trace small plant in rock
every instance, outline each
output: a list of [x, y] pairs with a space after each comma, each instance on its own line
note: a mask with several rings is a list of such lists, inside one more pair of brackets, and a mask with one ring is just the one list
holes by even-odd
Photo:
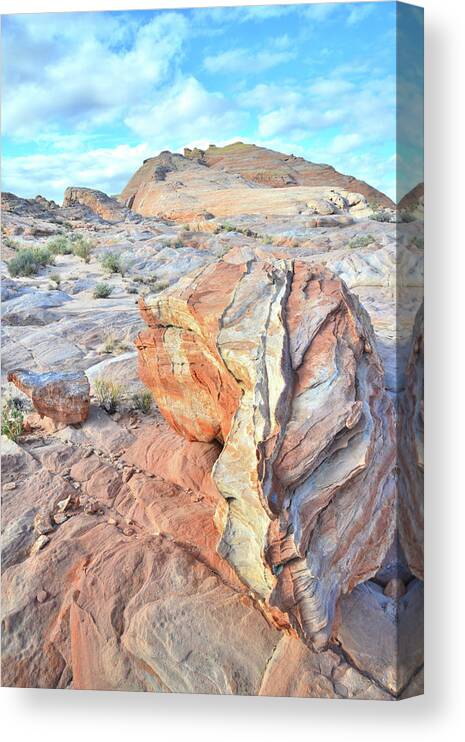
[[24, 415], [21, 406], [21, 402], [13, 397], [5, 400], [2, 406], [1, 425], [1, 433], [6, 436], [12, 441], [16, 441], [20, 436], [23, 431], [24, 419]]
[[109, 252], [100, 258], [100, 262], [102, 267], [104, 271], [110, 274], [115, 274], [119, 273], [124, 276], [124, 266], [120, 255], [115, 253]]
[[13, 250], [17, 250], [21, 247], [18, 241], [8, 236], [3, 236], [3, 242], [4, 246]]
[[138, 292], [138, 288], [134, 285], [129, 285], [126, 290], [130, 294], [137, 294]]
[[79, 235], [77, 239], [75, 239], [72, 249], [73, 254], [83, 260], [86, 264], [90, 262], [92, 249], [94, 247], [92, 242]]
[[50, 280], [55, 284], [55, 288], [59, 289], [59, 288], [61, 284], [61, 277], [59, 273], [54, 273], [50, 275]]
[[153, 400], [151, 392], [145, 389], [144, 391], [134, 394], [132, 398], [133, 407], [147, 415], [150, 410]]
[[183, 241], [180, 239], [174, 239], [174, 240], [170, 242], [169, 247], [176, 249], [182, 248], [184, 245]]
[[389, 212], [381, 210], [373, 213], [370, 218], [375, 221], [380, 222], [390, 222], [391, 220], [391, 215]]
[[410, 223], [415, 221], [416, 217], [411, 213], [407, 211], [403, 211], [401, 212], [400, 213], [401, 221], [404, 223]]
[[104, 410], [110, 414], [112, 414], [117, 411], [118, 406], [121, 402], [123, 394], [123, 390], [122, 385], [115, 381], [99, 378], [94, 381], [94, 390], [95, 396], [99, 404]]
[[370, 234], [368, 235], [361, 235], [353, 238], [348, 242], [348, 247], [352, 249], [360, 249], [365, 247], [375, 242], [374, 237]]
[[421, 236], [416, 235], [412, 238], [411, 243], [419, 249], [422, 250], [424, 249], [424, 238]]
[[71, 241], [64, 235], [58, 235], [47, 242], [47, 247], [52, 255], [68, 255], [73, 253], [73, 247]]
[[113, 333], [109, 333], [106, 337], [102, 345], [102, 351], [107, 354], [122, 353], [127, 351], [134, 347], [132, 343], [128, 333], [122, 338], [120, 338]]
[[106, 283], [102, 282], [95, 285], [93, 296], [98, 299], [105, 298], [109, 297], [112, 292], [112, 287]]
[[154, 292], [158, 292], [162, 291], [170, 286], [169, 281], [165, 280], [156, 280], [152, 285], [152, 289]]

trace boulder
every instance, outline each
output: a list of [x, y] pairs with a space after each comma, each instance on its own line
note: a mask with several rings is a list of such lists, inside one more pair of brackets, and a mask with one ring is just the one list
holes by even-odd
[[90, 395], [90, 388], [88, 380], [83, 372], [57, 372], [35, 373], [22, 369], [18, 369], [8, 372], [8, 381], [12, 382], [31, 399], [35, 409], [42, 415], [46, 416], [57, 422], [69, 424], [81, 423], [86, 419], [89, 411]]
[[336, 213], [337, 211], [336, 205], [329, 200], [324, 199], [320, 198], [312, 198], [307, 203], [307, 207], [310, 213], [322, 215], [330, 215]]
[[384, 388], [384, 377], [368, 316], [341, 281], [326, 271], [296, 260], [276, 260], [233, 264], [221, 262], [200, 269], [161, 294], [151, 294], [140, 300], [141, 312], [149, 328], [137, 337], [141, 378], [151, 390], [166, 421], [189, 441], [216, 442], [222, 447], [211, 476], [227, 507], [219, 549], [241, 579], [261, 600], [288, 613], [304, 639], [318, 648], [325, 646], [331, 634], [337, 601], [342, 595], [377, 572], [391, 543], [395, 524], [393, 467], [395, 460], [393, 408]]

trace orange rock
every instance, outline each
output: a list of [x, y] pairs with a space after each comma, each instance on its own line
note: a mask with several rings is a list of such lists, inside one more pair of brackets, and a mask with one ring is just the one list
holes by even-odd
[[223, 446], [211, 472], [214, 484], [228, 506], [218, 550], [257, 596], [291, 614], [306, 639], [321, 648], [328, 641], [339, 596], [376, 573], [391, 542], [395, 524], [393, 467], [395, 454], [392, 405], [384, 389], [384, 378], [368, 316], [341, 281], [327, 272], [298, 261], [280, 260], [232, 264], [220, 263], [203, 268], [161, 294], [145, 296], [140, 308], [149, 327], [137, 339], [141, 376], [151, 390], [166, 420], [190, 441], [217, 441]]

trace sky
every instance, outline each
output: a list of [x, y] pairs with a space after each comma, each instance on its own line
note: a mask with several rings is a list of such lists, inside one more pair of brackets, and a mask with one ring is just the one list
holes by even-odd
[[[333, 165], [336, 169], [364, 180], [396, 199], [396, 6], [395, 2], [208, 8], [174, 10], [12, 15], [2, 17], [2, 118], [3, 152], [2, 189], [28, 198], [39, 194], [61, 201], [68, 185], [96, 188], [117, 195], [144, 159], [165, 150], [182, 151], [184, 147], [221, 145], [240, 140]], [[404, 149], [404, 192], [421, 180], [421, 147], [417, 128], [404, 133], [410, 142]], [[418, 49], [404, 84], [406, 113], [413, 107], [412, 90], [423, 79]], [[418, 17], [408, 22], [418, 27]]]

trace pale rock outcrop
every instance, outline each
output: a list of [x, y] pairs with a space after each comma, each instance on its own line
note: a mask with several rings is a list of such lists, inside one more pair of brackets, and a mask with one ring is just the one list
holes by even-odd
[[309, 212], [321, 215], [330, 215], [336, 212], [337, 210], [336, 206], [330, 201], [325, 199], [320, 198], [310, 199], [307, 203], [307, 205]]
[[48, 372], [40, 374], [21, 369], [17, 369], [8, 372], [8, 381], [12, 382], [25, 394], [31, 399], [34, 407], [40, 415], [44, 415], [59, 423], [74, 424], [83, 422], [88, 416], [90, 400], [90, 389], [88, 380], [83, 372]]
[[391, 542], [394, 525], [394, 481], [392, 471], [395, 456], [392, 405], [384, 389], [384, 377], [367, 314], [339, 280], [327, 272], [294, 260], [271, 261], [253, 261], [241, 264], [219, 263], [202, 269], [179, 282], [177, 287], [141, 300], [141, 311], [149, 327], [137, 339], [142, 380], [151, 388], [163, 415], [175, 430], [192, 440], [221, 443], [222, 449], [213, 468], [213, 481], [229, 508], [218, 550], [259, 598], [287, 613], [304, 638], [319, 648], [326, 644], [331, 634], [338, 597], [376, 573]]

